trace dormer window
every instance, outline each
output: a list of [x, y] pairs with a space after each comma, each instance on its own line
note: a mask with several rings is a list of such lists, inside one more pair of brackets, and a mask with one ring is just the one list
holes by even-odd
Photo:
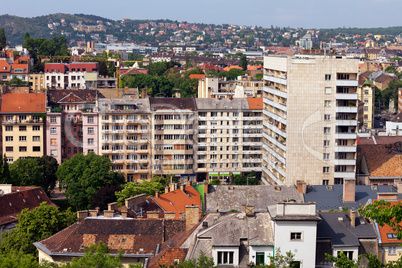
[[7, 70], [7, 67], [3, 67], [3, 70]]

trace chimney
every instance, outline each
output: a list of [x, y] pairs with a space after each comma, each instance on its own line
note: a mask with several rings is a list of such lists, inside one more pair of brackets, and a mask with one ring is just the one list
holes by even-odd
[[172, 212], [165, 211], [164, 214], [164, 219], [168, 220], [172, 220], [176, 218], [175, 215], [176, 217], [176, 213], [172, 211]]
[[297, 190], [299, 194], [305, 194], [306, 192], [306, 183], [303, 181], [298, 180], [297, 183]]
[[97, 211], [97, 215], [99, 215], [101, 210], [100, 207], [96, 207], [95, 210]]
[[109, 203], [108, 206], [108, 210], [112, 211], [116, 211], [118, 208], [118, 203], [116, 202], [112, 202], [114, 203]]
[[93, 217], [97, 217], [98, 215], [98, 211], [96, 210], [89, 210], [89, 216]]
[[175, 94], [175, 98], [181, 98], [181, 94], [178, 90]]
[[104, 213], [104, 217], [113, 217], [114, 215], [114, 211], [110, 210], [105, 210]]
[[142, 89], [142, 98], [147, 98], [147, 89]]
[[155, 194], [155, 198], [159, 198], [158, 199], [160, 198], [160, 194], [159, 191], [156, 191]]
[[165, 189], [165, 193], [169, 193], [169, 189], [170, 190], [169, 186], [166, 186]]
[[128, 211], [126, 210], [122, 211], [121, 212], [121, 217], [123, 218], [127, 218], [128, 214]]
[[186, 188], [185, 184], [180, 184], [180, 190], [184, 192], [185, 190], [185, 186]]
[[82, 220], [86, 218], [87, 216], [88, 218], [88, 211], [77, 211], [77, 216], [78, 220]]
[[241, 212], [244, 213], [246, 212], [246, 205], [244, 204], [242, 204], [241, 208]]
[[185, 212], [181, 211], [183, 212], [179, 212], [179, 219], [181, 220], [185, 220], [186, 218], [186, 212]]
[[356, 220], [356, 216], [355, 211], [351, 209], [350, 211], [350, 215], [351, 225], [353, 227], [355, 227]]
[[343, 189], [343, 202], [355, 202], [355, 188], [356, 184], [355, 179], [346, 179], [344, 180]]
[[394, 192], [388, 192], [386, 193], [377, 193], [377, 199], [380, 200], [398, 200], [398, 196], [397, 198], [398, 193]]
[[157, 211], [150, 211], [146, 212], [147, 214], [147, 218], [150, 219], [158, 219], [159, 217], [159, 212]]
[[255, 207], [253, 206], [247, 205], [246, 208], [246, 216], [251, 217], [253, 217], [255, 213]]
[[204, 180], [204, 194], [208, 194], [208, 190], [209, 182], [208, 180]]
[[170, 192], [175, 191], [177, 188], [177, 183], [171, 183], [169, 184], [170, 188]]
[[199, 206], [186, 206], [185, 208], [186, 226], [186, 231], [190, 230], [194, 225], [198, 223], [199, 219]]

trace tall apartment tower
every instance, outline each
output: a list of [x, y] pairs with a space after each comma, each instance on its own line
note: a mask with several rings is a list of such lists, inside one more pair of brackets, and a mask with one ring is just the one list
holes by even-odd
[[358, 59], [350, 58], [340, 55], [318, 53], [316, 54], [302, 54], [282, 57], [278, 56], [265, 56], [264, 61], [263, 113], [264, 117], [263, 136], [263, 164], [262, 175], [264, 183], [294, 185], [299, 180], [315, 185], [324, 184], [342, 184], [345, 179], [354, 179], [356, 167], [357, 111]]

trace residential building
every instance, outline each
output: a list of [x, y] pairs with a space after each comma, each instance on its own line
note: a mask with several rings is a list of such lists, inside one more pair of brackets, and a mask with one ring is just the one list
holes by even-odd
[[99, 110], [99, 154], [109, 158], [112, 163], [112, 170], [123, 173], [127, 182], [136, 181], [138, 182], [151, 179], [151, 148], [152, 144], [151, 139], [151, 113], [149, 99], [100, 99], [98, 104]]
[[[357, 261], [362, 254], [372, 254], [377, 255], [378, 250], [377, 243], [377, 236], [374, 229], [374, 224], [356, 213], [356, 211], [351, 210], [348, 212], [323, 212], [318, 214], [322, 220], [318, 223], [317, 228], [316, 267], [330, 268], [334, 265], [325, 258], [325, 254], [336, 256], [342, 251], [349, 259]], [[359, 267], [367, 267], [368, 259], [362, 258]]]
[[74, 62], [69, 64], [59, 63], [45, 63], [45, 75], [46, 79], [45, 86], [46, 88], [55, 89], [86, 89], [85, 77], [91, 78], [93, 77], [86, 73], [93, 73], [95, 77], [97, 77], [99, 68], [99, 64], [96, 62], [89, 62], [85, 63], [79, 62]]
[[99, 153], [98, 148], [98, 112], [95, 106], [97, 102], [98, 98], [104, 98], [104, 96], [96, 90], [66, 90], [48, 90], [47, 95], [48, 101], [46, 129], [46, 154], [55, 157], [60, 165], [65, 160], [70, 158], [74, 155], [80, 153], [86, 154], [90, 152]]
[[205, 76], [206, 77], [202, 77], [199, 79], [198, 92], [198, 98], [215, 98], [219, 99], [226, 98], [230, 98], [234, 97], [235, 93], [235, 82], [233, 81], [227, 81], [223, 79], [213, 77], [209, 77]]
[[8, 232], [15, 228], [18, 221], [18, 217], [23, 209], [28, 209], [29, 212], [39, 206], [42, 202], [46, 202], [48, 205], [55, 206], [44, 192], [41, 187], [17, 187], [10, 184], [0, 184], [0, 235], [4, 232]]
[[259, 80], [253, 80], [253, 77], [249, 76], [239, 76], [235, 82], [235, 98], [254, 97], [258, 98], [262, 98], [262, 92], [263, 82]]
[[195, 118], [197, 110], [196, 102], [194, 98], [149, 98], [152, 114], [152, 121], [151, 125], [152, 133], [152, 175], [164, 176], [170, 174], [180, 178], [181, 181], [195, 181], [194, 166], [194, 148], [196, 131], [195, 126], [196, 120]]
[[29, 64], [27, 63], [12, 63], [11, 66], [10, 79], [17, 78], [23, 81], [28, 81], [28, 76], [30, 72]]
[[312, 185], [323, 184], [342, 184], [345, 178], [355, 178], [356, 152], [357, 110], [358, 60], [328, 52], [324, 54], [300, 54], [286, 57], [274, 56], [268, 56], [264, 58], [264, 100], [263, 161], [262, 175], [264, 183], [293, 185], [298, 179]]
[[83, 257], [85, 248], [102, 241], [109, 249], [109, 254], [117, 255], [122, 251], [121, 260], [124, 267], [129, 267], [129, 264], [140, 263], [144, 263], [146, 259], [155, 255], [158, 251], [160, 244], [170, 239], [176, 235], [184, 231], [186, 227], [186, 220], [182, 219], [162, 219], [151, 217], [151, 213], [147, 219], [134, 219], [127, 216], [127, 211], [117, 212], [109, 203], [109, 209], [101, 214], [96, 210], [90, 211], [81, 211], [77, 212], [79, 221], [71, 225], [65, 229], [50, 237], [34, 244], [38, 250], [40, 264], [45, 261], [59, 263], [57, 264], [69, 262], [75, 257]]
[[9, 81], [10, 79], [10, 71], [11, 73], [10, 65], [7, 61], [3, 60], [0, 60], [0, 81]]
[[372, 83], [368, 80], [367, 80], [362, 76], [359, 75], [359, 85], [357, 89], [358, 95], [358, 100], [360, 100], [363, 104], [363, 120], [362, 124], [364, 129], [373, 129], [374, 127], [374, 120], [375, 98], [375, 88]]
[[6, 156], [9, 163], [11, 163], [21, 157], [41, 157], [46, 153], [44, 140], [45, 142], [44, 120], [46, 113], [46, 93], [7, 93], [2, 96], [2, 103], [0, 113], [3, 119], [2, 122], [2, 128], [3, 152]]
[[[388, 136], [402, 136], [402, 112], [400, 112], [394, 116], [390, 121], [386, 121], [386, 132]], [[401, 140], [402, 142], [402, 137]], [[400, 92], [402, 92], [401, 90]]]
[[199, 180], [210, 179], [219, 179], [223, 182], [228, 182], [233, 175], [238, 175], [255, 171], [260, 177], [262, 166], [262, 98], [215, 99], [198, 98], [196, 101], [198, 113], [197, 128], [198, 133], [196, 142], [197, 146], [195, 171]]
[[32, 73], [33, 74], [28, 74], [28, 78], [29, 86], [32, 91], [37, 92], [40, 90], [44, 90], [45, 88], [45, 74], [43, 73], [38, 73], [34, 74]]

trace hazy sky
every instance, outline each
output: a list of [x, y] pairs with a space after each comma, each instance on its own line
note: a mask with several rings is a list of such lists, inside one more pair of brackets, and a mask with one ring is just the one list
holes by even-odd
[[248, 1], [232, 0], [206, 0], [202, 1], [190, 0], [155, 0], [151, 1], [127, 0], [113, 1], [107, 0], [77, 0], [61, 1], [41, 0], [37, 1], [27, 0], [19, 0], [18, 4], [14, 1], [3, 1], [0, 10], [0, 14], [7, 14], [25, 17], [33, 17], [56, 13], [66, 13], [73, 14], [80, 13], [96, 15], [115, 20], [119, 20], [123, 18], [138, 19], [168, 19], [191, 22], [220, 24], [224, 23], [241, 25], [270, 27], [271, 25], [283, 27], [285, 26], [311, 28], [362, 27], [366, 28], [375, 27], [402, 26], [401, 14], [402, 6], [402, 0], [285, 0], [252, 0]]

